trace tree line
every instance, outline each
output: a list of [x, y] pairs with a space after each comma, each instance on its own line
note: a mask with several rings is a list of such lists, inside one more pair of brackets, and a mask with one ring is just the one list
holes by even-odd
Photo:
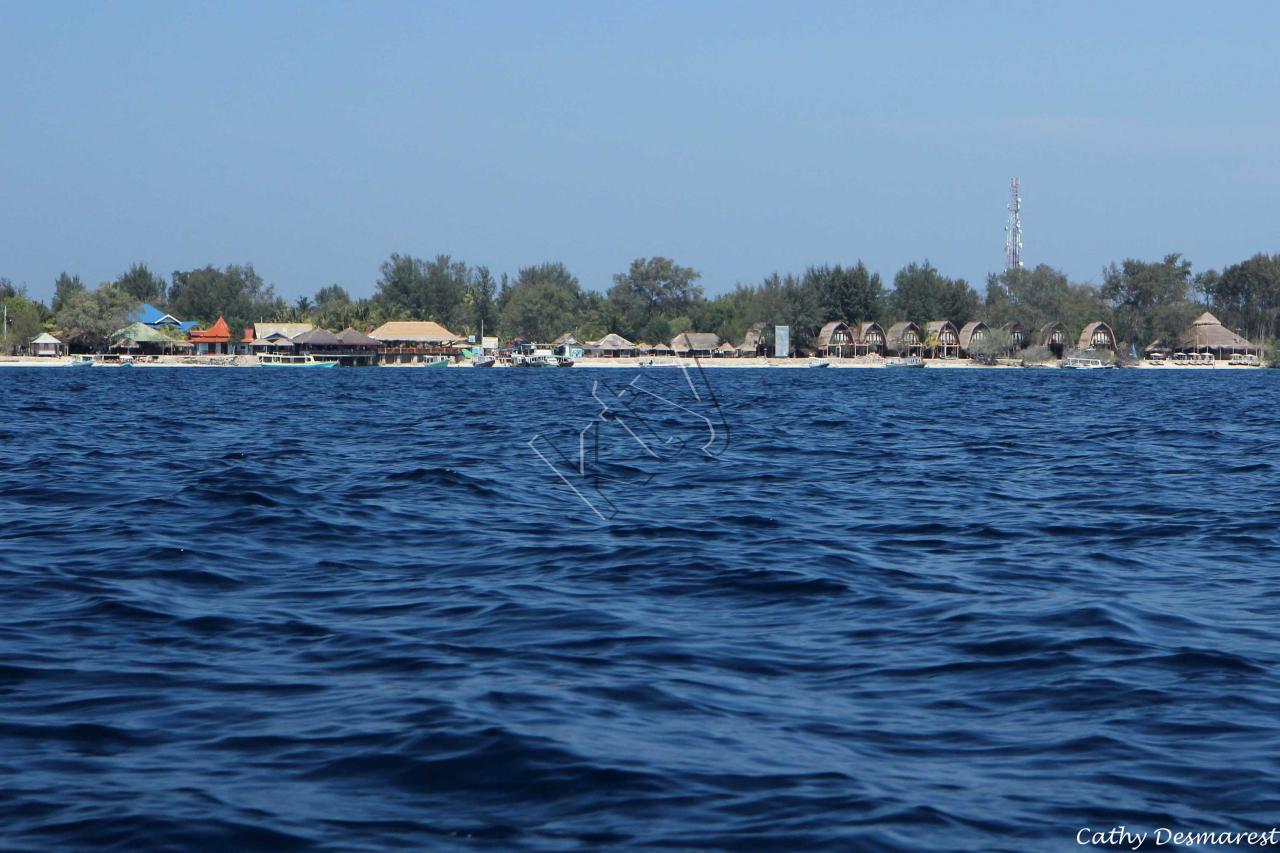
[[389, 320], [435, 320], [458, 334], [486, 334], [548, 341], [566, 332], [588, 341], [612, 332], [634, 341], [663, 342], [684, 331], [707, 331], [737, 343], [753, 323], [788, 325], [798, 346], [811, 342], [828, 320], [880, 322], [950, 320], [958, 325], [980, 319], [994, 327], [1015, 321], [1032, 330], [1057, 321], [1076, 331], [1095, 319], [1110, 322], [1124, 346], [1175, 340], [1201, 311], [1212, 310], [1224, 324], [1253, 339], [1274, 340], [1280, 315], [1280, 255], [1261, 254], [1224, 268], [1193, 274], [1191, 263], [1176, 253], [1155, 262], [1129, 259], [1105, 267], [1099, 283], [1070, 281], [1064, 273], [1046, 265], [989, 275], [981, 294], [963, 278], [946, 276], [928, 261], [914, 262], [897, 271], [888, 285], [863, 263], [811, 266], [799, 274], [772, 274], [708, 298], [696, 270], [664, 257], [637, 258], [603, 291], [585, 288], [562, 262], [547, 262], [520, 268], [512, 277], [441, 254], [431, 259], [393, 253], [382, 265], [371, 296], [356, 298], [336, 283], [289, 303], [249, 264], [175, 271], [166, 280], [141, 263], [91, 289], [76, 275], [63, 272], [56, 281], [51, 305], [36, 301], [7, 279], [0, 278], [0, 302], [8, 311], [8, 333], [0, 342], [0, 351], [17, 352], [44, 329], [79, 349], [102, 349], [144, 302], [206, 326], [222, 315], [235, 333], [255, 322], [309, 322], [334, 330], [351, 326], [365, 331]]

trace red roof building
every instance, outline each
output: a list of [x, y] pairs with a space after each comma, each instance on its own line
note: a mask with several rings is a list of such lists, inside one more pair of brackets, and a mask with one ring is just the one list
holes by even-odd
[[220, 316], [209, 330], [193, 330], [189, 332], [190, 341], [196, 345], [196, 355], [217, 354], [230, 354], [231, 333], [229, 327], [224, 318]]

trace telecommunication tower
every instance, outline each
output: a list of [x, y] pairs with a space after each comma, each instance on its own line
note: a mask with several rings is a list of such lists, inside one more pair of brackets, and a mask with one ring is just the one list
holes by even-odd
[[1008, 219], [1005, 228], [1005, 242], [1006, 270], [1022, 268], [1022, 233], [1020, 212], [1021, 200], [1018, 177], [1012, 177], [1010, 184], [1010, 202], [1008, 206]]

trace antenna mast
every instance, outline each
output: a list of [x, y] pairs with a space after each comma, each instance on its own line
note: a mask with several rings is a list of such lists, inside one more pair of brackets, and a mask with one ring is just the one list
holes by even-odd
[[1019, 188], [1019, 181], [1017, 177], [1012, 177], [1010, 184], [1010, 202], [1008, 206], [1008, 217], [1005, 229], [1005, 246], [1006, 270], [1021, 269], [1023, 265], [1021, 256], [1022, 244], [1022, 233], [1020, 212], [1021, 206], [1021, 198]]

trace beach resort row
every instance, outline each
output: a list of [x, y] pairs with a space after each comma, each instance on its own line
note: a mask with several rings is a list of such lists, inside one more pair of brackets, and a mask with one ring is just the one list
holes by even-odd
[[807, 345], [790, 347], [788, 327], [754, 323], [738, 345], [707, 332], [682, 332], [665, 343], [632, 342], [613, 332], [593, 341], [580, 341], [570, 332], [549, 341], [458, 335], [434, 321], [391, 321], [364, 332], [350, 327], [335, 332], [307, 323], [257, 323], [234, 334], [223, 317], [204, 330], [147, 305], [136, 320], [111, 336], [110, 346], [97, 353], [74, 353], [47, 331], [32, 340], [27, 354], [0, 360], [0, 364], [54, 366], [490, 367], [655, 366], [680, 364], [691, 358], [712, 367], [1042, 367], [1046, 366], [1207, 367], [1257, 367], [1262, 348], [1222, 325], [1211, 313], [1203, 313], [1180, 339], [1121, 354], [1113, 328], [1103, 321], [1089, 323], [1075, 336], [1060, 322], [1029, 330], [1013, 322], [994, 329], [981, 321], [958, 326], [944, 319], [923, 324], [829, 321]]

